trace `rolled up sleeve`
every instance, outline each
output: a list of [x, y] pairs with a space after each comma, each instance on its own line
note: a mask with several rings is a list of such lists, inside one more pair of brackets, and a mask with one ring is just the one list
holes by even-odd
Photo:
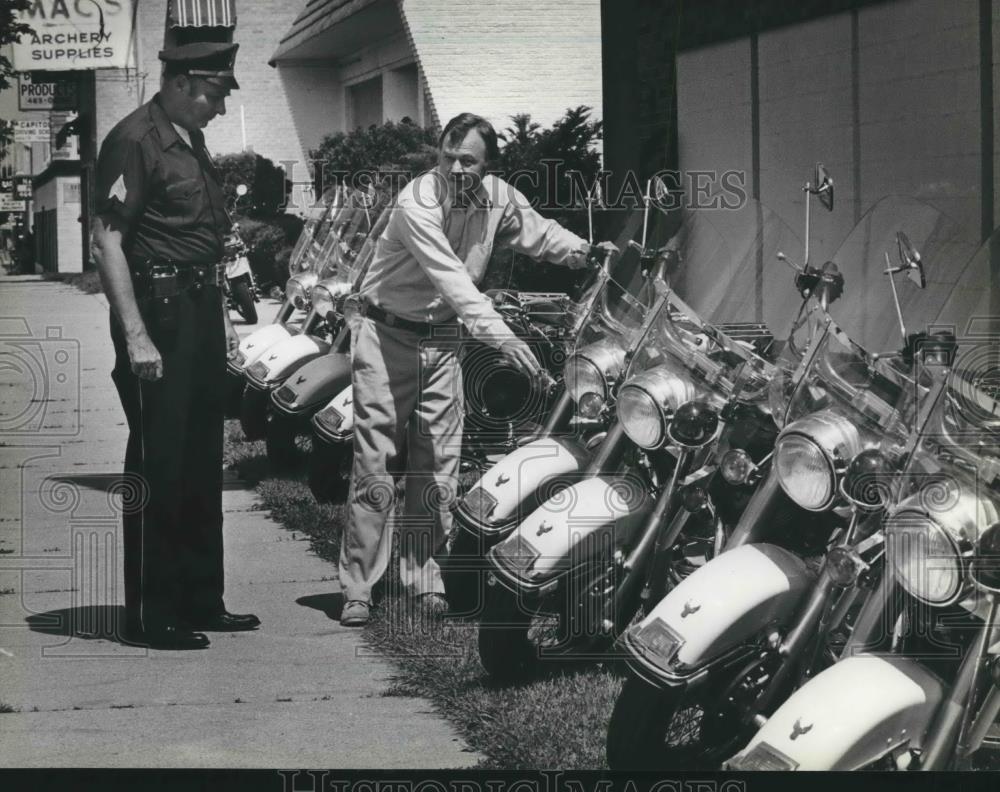
[[458, 315], [471, 335], [481, 341], [497, 348], [505, 341], [513, 338], [514, 334], [493, 307], [489, 298], [478, 290], [460, 259], [455, 255], [444, 231], [440, 207], [419, 205], [419, 202], [407, 202], [395, 207], [393, 220], [399, 239], [414, 257], [444, 299]]
[[510, 187], [510, 198], [497, 229], [496, 242], [499, 246], [507, 247], [531, 258], [579, 269], [586, 265], [586, 253], [589, 247], [589, 243], [553, 220], [545, 218], [532, 209], [526, 197], [518, 191]]

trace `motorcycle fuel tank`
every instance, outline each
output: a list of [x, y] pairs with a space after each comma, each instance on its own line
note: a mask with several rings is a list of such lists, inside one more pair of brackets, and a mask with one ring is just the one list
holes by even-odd
[[539, 498], [544, 499], [557, 479], [579, 475], [593, 455], [578, 442], [570, 438], [544, 438], [530, 442], [508, 454], [488, 470], [461, 500], [456, 509], [456, 516], [463, 524], [490, 533], [508, 528], [527, 509], [536, 508]]
[[332, 353], [311, 360], [293, 373], [283, 385], [275, 391], [272, 401], [277, 409], [289, 414], [301, 413], [322, 406], [351, 383], [351, 362], [348, 354]]
[[538, 588], [573, 568], [599, 557], [610, 558], [616, 549], [625, 545], [647, 518], [655, 504], [639, 481], [613, 476], [599, 476], [578, 482], [554, 495], [528, 516], [508, 538], [489, 551], [500, 573], [512, 579], [514, 585], [528, 589]]
[[726, 763], [727, 768], [741, 770], [856, 770], [875, 761], [894, 749], [920, 739], [943, 697], [943, 687], [939, 679], [910, 658], [858, 655], [841, 661], [822, 672], [793, 694], [769, 719], [742, 751]]
[[[797, 556], [775, 545], [758, 544], [741, 546], [717, 556], [683, 580], [662, 599], [641, 623], [628, 631], [623, 639], [642, 675], [666, 680], [676, 676], [684, 678], [705, 664], [743, 643], [769, 625], [786, 624], [813, 584], [813, 576]], [[659, 627], [672, 636], [670, 652], [662, 651], [653, 656], [643, 649], [649, 641], [643, 635], [656, 632]]]

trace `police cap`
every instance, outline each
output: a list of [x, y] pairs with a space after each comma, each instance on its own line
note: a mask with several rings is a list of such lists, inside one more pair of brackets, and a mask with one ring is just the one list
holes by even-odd
[[215, 85], [233, 90], [240, 89], [234, 75], [235, 55], [240, 44], [219, 42], [197, 42], [159, 51], [159, 59], [169, 65], [176, 71], [205, 80]]

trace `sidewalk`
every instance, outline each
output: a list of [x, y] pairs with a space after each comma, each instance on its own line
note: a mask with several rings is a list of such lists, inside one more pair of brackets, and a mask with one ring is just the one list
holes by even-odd
[[[224, 492], [227, 605], [233, 612], [255, 612], [264, 622], [259, 632], [212, 634], [212, 647], [198, 652], [151, 651], [119, 644], [110, 638], [121, 597], [119, 496], [109, 494], [121, 469], [127, 430], [110, 374], [113, 357], [108, 331], [108, 308], [103, 296], [88, 296], [67, 285], [0, 276], [0, 546], [0, 704], [15, 711], [0, 715], [0, 753], [5, 767], [196, 767], [459, 768], [474, 765], [478, 759], [424, 700], [383, 696], [393, 669], [362, 646], [358, 632], [342, 628], [325, 613], [338, 589], [334, 567], [308, 552], [308, 543], [281, 529], [256, 507], [256, 495], [232, 479]], [[272, 318], [277, 306], [269, 301], [260, 304], [261, 325]]]

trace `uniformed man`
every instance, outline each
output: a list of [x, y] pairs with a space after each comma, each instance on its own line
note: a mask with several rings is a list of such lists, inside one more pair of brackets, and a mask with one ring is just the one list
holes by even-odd
[[499, 349], [514, 366], [531, 377], [540, 375], [540, 365], [526, 343], [513, 335], [488, 298], [477, 289], [494, 246], [506, 246], [533, 258], [574, 267], [586, 265], [589, 243], [533, 211], [522, 193], [485, 170], [498, 156], [497, 134], [487, 120], [467, 112], [451, 119], [440, 138], [438, 168], [416, 177], [400, 193], [360, 291], [363, 304], [353, 339], [354, 462], [348, 517], [338, 570], [344, 599], [340, 623], [357, 627], [369, 621], [372, 587], [387, 569], [392, 539], [387, 523], [393, 500], [394, 474], [406, 471], [400, 554], [400, 581], [432, 617], [448, 610], [437, 557], [442, 557], [451, 523], [449, 503], [456, 491], [462, 437], [463, 407], [457, 317], [468, 334]]
[[206, 150], [202, 128], [225, 111], [225, 98], [238, 87], [233, 70], [237, 44], [195, 43], [159, 52], [164, 65], [160, 93], [114, 126], [101, 147], [96, 174], [96, 216], [93, 227], [93, 251], [112, 310], [111, 333], [117, 357], [112, 374], [130, 427], [124, 470], [138, 493], [124, 517], [126, 635], [129, 639], [160, 648], [203, 648], [210, 642], [201, 630], [249, 630], [259, 626], [257, 616], [229, 614], [223, 604], [222, 455], [226, 356], [235, 354], [240, 340], [230, 322], [219, 283], [224, 237], [230, 227], [220, 177]]

